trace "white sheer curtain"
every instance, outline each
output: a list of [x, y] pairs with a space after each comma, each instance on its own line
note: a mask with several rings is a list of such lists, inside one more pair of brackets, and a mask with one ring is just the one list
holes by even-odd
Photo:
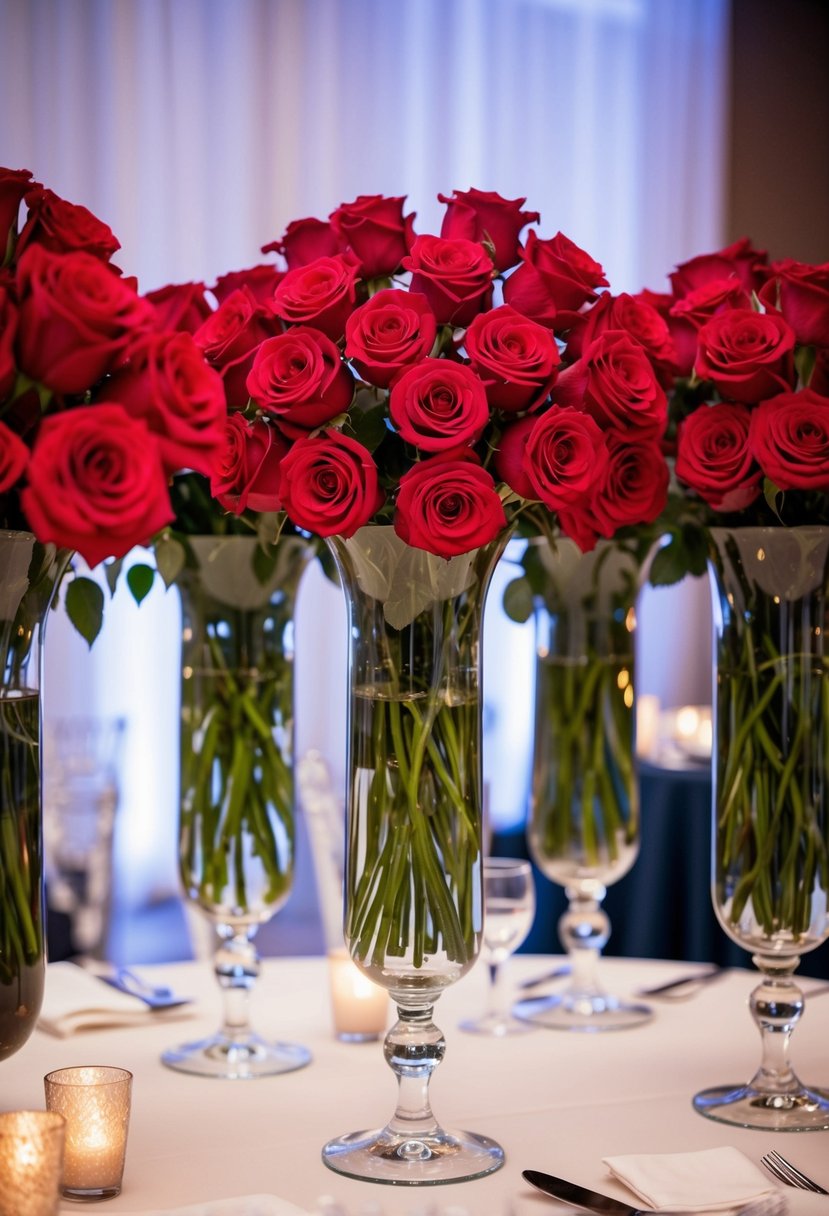
[[[615, 289], [661, 288], [673, 263], [721, 243], [726, 119], [728, 0], [0, 0], [0, 165], [28, 168], [59, 193], [106, 218], [122, 242], [120, 262], [147, 290], [175, 280], [204, 279], [260, 261], [259, 248], [300, 215], [323, 215], [360, 193], [408, 194], [420, 232], [438, 229], [437, 192], [475, 187], [523, 197], [542, 215], [542, 236], [562, 230], [602, 262]], [[178, 610], [174, 596], [155, 591], [138, 612], [120, 592], [91, 656], [59, 617], [49, 627], [48, 712], [99, 709], [129, 714], [122, 848], [131, 857], [121, 889], [138, 893], [152, 883], [174, 888], [176, 688], [174, 670]], [[342, 744], [342, 614], [338, 592], [313, 575], [303, 589], [299, 625], [300, 747], [322, 746], [338, 771]], [[491, 711], [505, 719], [513, 741], [528, 738], [529, 696], [516, 698], [515, 665], [529, 669], [528, 631], [513, 630], [489, 615], [516, 656], [504, 677], [491, 665], [488, 686]], [[493, 812], [501, 816], [517, 806], [513, 743], [490, 771]], [[645, 655], [644, 688], [665, 670], [661, 658], [649, 668]], [[692, 646], [689, 667], [700, 668]]]

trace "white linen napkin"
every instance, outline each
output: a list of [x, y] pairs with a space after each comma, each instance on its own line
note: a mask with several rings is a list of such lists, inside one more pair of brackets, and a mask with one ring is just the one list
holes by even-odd
[[62, 961], [50, 964], [47, 968], [44, 999], [37, 1025], [40, 1030], [58, 1037], [67, 1037], [77, 1032], [86, 1030], [149, 1025], [158, 1020], [171, 1021], [190, 1016], [193, 1009], [189, 1006], [176, 1006], [169, 1009], [153, 1010], [138, 998], [129, 995], [107, 985], [90, 972], [72, 962]]
[[776, 1190], [774, 1182], [740, 1151], [733, 1147], [725, 1146], [692, 1152], [659, 1154], [639, 1154], [609, 1157], [602, 1159], [613, 1175], [626, 1185], [648, 1208], [678, 1211], [714, 1211], [733, 1208]]

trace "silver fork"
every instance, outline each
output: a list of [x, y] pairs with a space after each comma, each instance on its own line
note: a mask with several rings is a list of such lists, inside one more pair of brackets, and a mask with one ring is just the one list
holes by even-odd
[[779, 1180], [793, 1187], [800, 1189], [822, 1194], [829, 1194], [827, 1190], [785, 1159], [776, 1150], [772, 1150], [761, 1158], [762, 1164]]

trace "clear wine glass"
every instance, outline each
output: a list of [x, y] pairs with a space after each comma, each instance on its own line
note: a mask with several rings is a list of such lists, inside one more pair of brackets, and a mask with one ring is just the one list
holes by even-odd
[[459, 1026], [464, 1031], [497, 1037], [532, 1031], [532, 1025], [513, 1016], [510, 1009], [511, 996], [506, 976], [508, 959], [528, 937], [534, 919], [536, 902], [532, 869], [530, 861], [491, 856], [484, 861], [483, 881], [485, 910], [483, 936], [483, 954], [489, 970], [489, 992], [488, 1007], [483, 1015], [462, 1021]]

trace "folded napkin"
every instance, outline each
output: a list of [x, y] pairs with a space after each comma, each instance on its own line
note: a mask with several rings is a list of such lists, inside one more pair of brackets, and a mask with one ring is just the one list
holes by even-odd
[[625, 1155], [602, 1159], [613, 1175], [626, 1185], [648, 1208], [680, 1211], [712, 1211], [733, 1208], [777, 1190], [773, 1181], [738, 1149], [725, 1147], [682, 1153]]
[[58, 1037], [66, 1037], [83, 1030], [149, 1025], [158, 1020], [170, 1021], [189, 1016], [192, 1011], [190, 1007], [178, 1006], [170, 1009], [152, 1010], [141, 1000], [109, 986], [84, 968], [69, 962], [56, 962], [48, 966], [43, 1004], [37, 1025], [40, 1030]]

